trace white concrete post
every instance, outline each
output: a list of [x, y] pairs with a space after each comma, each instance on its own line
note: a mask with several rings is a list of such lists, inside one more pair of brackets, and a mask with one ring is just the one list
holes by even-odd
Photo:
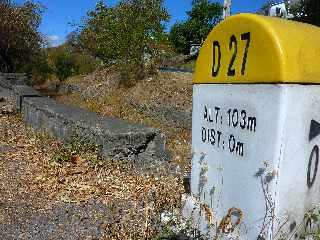
[[254, 240], [297, 239], [291, 237], [313, 229], [317, 225], [305, 219], [305, 214], [315, 208], [320, 201], [319, 151], [320, 147], [320, 84], [320, 70], [319, 51], [320, 29], [303, 24], [292, 23], [285, 20], [248, 14], [231, 17], [216, 27], [209, 35], [200, 52], [194, 78], [192, 133], [192, 154], [191, 195], [185, 197], [184, 215], [192, 219], [194, 224], [204, 234], [223, 239], [245, 239]]

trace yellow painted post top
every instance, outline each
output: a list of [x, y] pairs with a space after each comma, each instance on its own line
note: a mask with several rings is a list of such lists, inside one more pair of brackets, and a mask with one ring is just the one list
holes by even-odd
[[320, 84], [320, 28], [307, 24], [272, 17], [268, 17], [251, 14], [240, 14], [231, 17], [216, 26], [208, 36], [201, 49], [196, 64], [194, 79], [194, 84], [209, 83], [310, 83]]

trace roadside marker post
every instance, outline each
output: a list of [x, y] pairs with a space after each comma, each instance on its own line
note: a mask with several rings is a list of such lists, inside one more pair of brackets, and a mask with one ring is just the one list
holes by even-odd
[[191, 195], [186, 198], [183, 212], [186, 217], [191, 217], [202, 233], [208, 234], [212, 237], [219, 236], [223, 239], [295, 239], [296, 235], [313, 228], [313, 222], [306, 219], [304, 215], [320, 202], [320, 175], [319, 159], [320, 137], [320, 32], [320, 28], [281, 19], [250, 14], [238, 14], [227, 19], [213, 29], [200, 51], [195, 70], [193, 92], [192, 151]]

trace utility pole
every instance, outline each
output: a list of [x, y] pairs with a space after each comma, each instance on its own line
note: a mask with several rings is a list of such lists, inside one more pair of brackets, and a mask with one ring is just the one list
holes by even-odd
[[223, 19], [225, 19], [231, 15], [231, 0], [224, 0], [223, 11]]

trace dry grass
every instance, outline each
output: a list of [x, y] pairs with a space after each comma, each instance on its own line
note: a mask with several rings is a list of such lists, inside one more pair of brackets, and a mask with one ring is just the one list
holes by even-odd
[[[46, 135], [26, 128], [21, 120], [16, 116], [0, 115], [0, 145], [10, 146], [11, 151], [0, 153], [0, 160], [2, 159], [0, 167], [1, 171], [0, 177], [1, 187], [0, 201], [11, 201], [21, 198], [33, 204], [35, 208], [45, 208], [59, 202], [82, 202], [94, 199], [104, 202], [111, 210], [113, 222], [105, 225], [107, 232], [105, 239], [149, 239], [157, 233], [160, 213], [164, 210], [178, 208], [180, 204], [180, 195], [183, 191], [181, 179], [177, 176], [162, 174], [161, 171], [156, 174], [142, 172], [130, 163], [108, 160], [101, 162], [94, 149], [75, 151], [71, 151], [71, 155], [68, 161], [61, 162], [55, 161], [55, 155], [62, 152], [65, 146]], [[10, 216], [2, 216], [7, 222]], [[163, 166], [164, 170], [168, 166]]]
[[[162, 105], [178, 107], [182, 109], [191, 109], [191, 77], [166, 73], [138, 83], [135, 87], [128, 89], [117, 89], [117, 75], [112, 72], [105, 72], [102, 78], [99, 73], [92, 76], [80, 76], [69, 79], [68, 83], [76, 84], [85, 90], [100, 91], [91, 98], [85, 100], [80, 93], [57, 97], [59, 101], [89, 109], [106, 116], [121, 118], [129, 121], [141, 123], [161, 129], [167, 138], [167, 147], [173, 155], [172, 161], [161, 166], [155, 171], [144, 172], [128, 162], [113, 161], [112, 159], [102, 161], [92, 148], [79, 150], [66, 150], [66, 146], [44, 134], [26, 128], [19, 117], [12, 115], [0, 115], [0, 145], [7, 145], [15, 150], [0, 155], [0, 159], [6, 159], [0, 166], [1, 170], [0, 180], [1, 188], [0, 201], [8, 201], [19, 198], [24, 199], [33, 204], [35, 208], [47, 208], [58, 202], [85, 202], [93, 199], [98, 200], [106, 204], [112, 212], [112, 221], [104, 226], [106, 231], [105, 239], [150, 239], [161, 230], [160, 215], [163, 211], [179, 208], [183, 191], [182, 173], [190, 169], [190, 129], [171, 127], [156, 118], [149, 117], [129, 103], [133, 102], [144, 105]], [[66, 155], [66, 161], [57, 161], [62, 154]], [[2, 216], [4, 222], [10, 220], [10, 216]], [[178, 174], [168, 174], [174, 172]]]
[[50, 162], [46, 163], [46, 170], [44, 174], [40, 176], [38, 184], [50, 194], [54, 194], [51, 197], [68, 202], [72, 202], [87, 201], [91, 199], [98, 199], [110, 207], [113, 213], [113, 219], [119, 218], [119, 224], [115, 225], [111, 222], [107, 227], [109, 234], [106, 238], [121, 239], [148, 239], [158, 232], [159, 216], [165, 210], [170, 209], [179, 208], [180, 204], [180, 196], [183, 192], [181, 181], [179, 177], [175, 176], [156, 174], [145, 174], [128, 162], [117, 162], [110, 160], [96, 161], [97, 157], [94, 152], [86, 151], [74, 154], [69, 162], [60, 163], [54, 162]]
[[[173, 162], [177, 163], [183, 171], [189, 171], [190, 167], [191, 149], [191, 129], [185, 126], [177, 127], [163, 122], [160, 118], [151, 117], [139, 109], [134, 107], [129, 103], [134, 102], [135, 104], [152, 107], [157, 106], [166, 106], [173, 107], [190, 112], [192, 105], [192, 75], [188, 73], [160, 73], [156, 76], [139, 82], [133, 87], [128, 89], [124, 88], [113, 88], [112, 91], [102, 86], [114, 86], [114, 83], [106, 83], [102, 85], [97, 78], [83, 77], [85, 78], [78, 77], [67, 81], [67, 83], [77, 84], [78, 81], [84, 89], [90, 88], [95, 85], [100, 84], [100, 91], [99, 97], [95, 97], [85, 100], [81, 97], [81, 92], [79, 92], [63, 96], [59, 96], [57, 100], [66, 104], [79, 106], [99, 113], [108, 117], [115, 117], [133, 122], [140, 123], [160, 129], [165, 135], [167, 139], [167, 145], [168, 149], [173, 155]], [[104, 77], [103, 80], [118, 82], [117, 75], [112, 72], [105, 72], [110, 77]]]
[[[33, 157], [29, 158], [21, 158], [29, 168], [28, 185], [29, 192], [35, 193], [33, 198], [38, 199], [37, 192], [41, 192], [48, 205], [58, 201], [71, 202], [81, 202], [96, 198], [109, 206], [113, 213], [112, 222], [104, 227], [107, 231], [106, 239], [151, 239], [160, 229], [160, 214], [165, 210], [171, 210], [180, 207], [181, 195], [183, 191], [183, 183], [182, 179], [185, 173], [190, 171], [191, 163], [191, 129], [185, 126], [178, 127], [165, 123], [161, 119], [149, 116], [130, 104], [133, 102], [139, 105], [156, 106], [168, 106], [190, 111], [192, 98], [192, 74], [161, 73], [157, 76], [142, 81], [132, 88], [118, 88], [118, 75], [112, 71], [106, 70], [101, 73], [97, 73], [87, 76], [79, 76], [68, 79], [66, 83], [75, 85], [80, 87], [81, 91], [71, 94], [57, 97], [57, 100], [66, 104], [75, 105], [97, 112], [105, 116], [119, 118], [148, 125], [160, 129], [166, 136], [168, 149], [172, 155], [172, 160], [162, 165], [155, 171], [144, 172], [128, 162], [116, 162], [110, 159], [101, 161], [96, 152], [91, 150], [73, 151], [66, 151], [65, 146], [45, 135], [34, 132], [30, 135], [30, 130], [26, 130], [21, 121], [15, 117], [1, 116], [0, 121], [13, 121], [15, 126], [10, 136], [17, 136], [22, 142], [24, 153]], [[17, 139], [3, 138], [2, 141], [15, 145]], [[58, 161], [60, 154], [67, 154], [67, 161]], [[12, 158], [17, 158], [16, 154]]]

